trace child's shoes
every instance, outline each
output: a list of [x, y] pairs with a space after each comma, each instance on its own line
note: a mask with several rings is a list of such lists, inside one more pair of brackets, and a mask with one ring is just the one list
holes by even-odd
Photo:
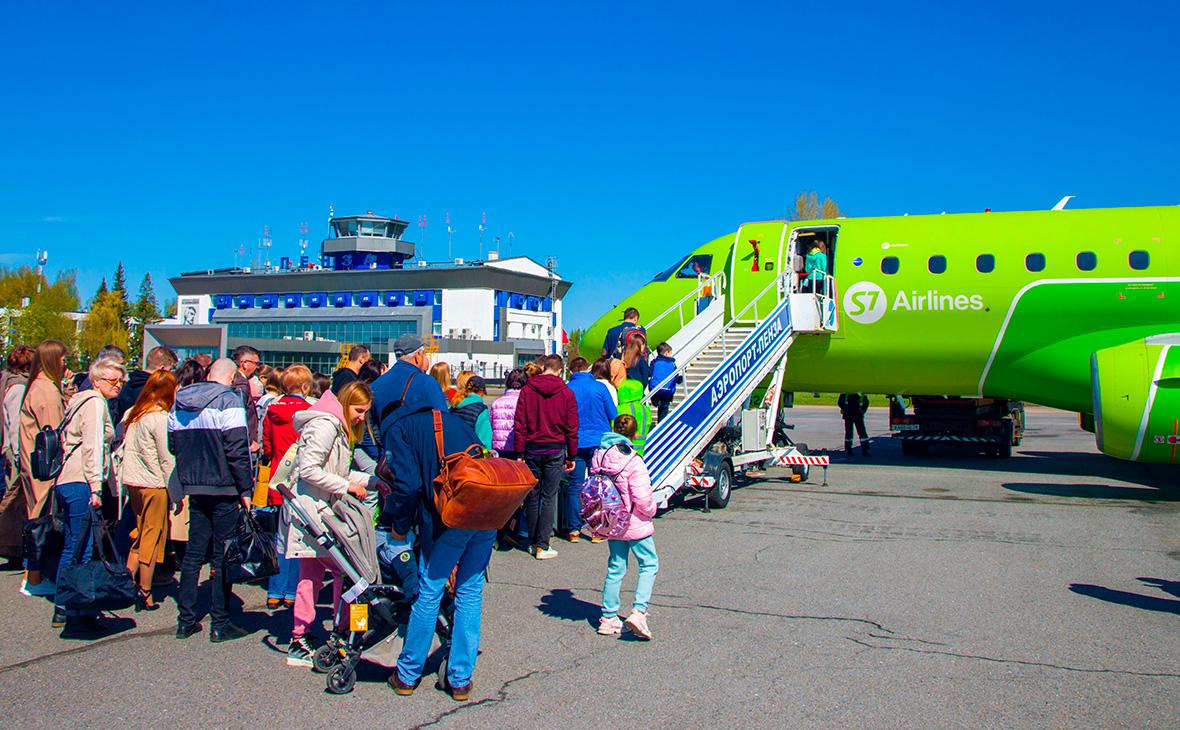
[[652, 634], [648, 626], [646, 613], [634, 609], [625, 622], [626, 627], [639, 638], [645, 640], [652, 640]]
[[606, 636], [616, 636], [620, 635], [623, 627], [623, 622], [616, 616], [612, 617], [601, 617], [597, 633]]

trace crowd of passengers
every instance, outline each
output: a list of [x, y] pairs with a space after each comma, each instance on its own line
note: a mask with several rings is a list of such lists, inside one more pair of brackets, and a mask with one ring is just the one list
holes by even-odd
[[[329, 377], [298, 364], [276, 369], [263, 363], [258, 349], [242, 345], [228, 358], [195, 357], [181, 361], [165, 346], [149, 350], [140, 369], [128, 369], [122, 349], [102, 347], [84, 373], [70, 373], [68, 347], [54, 339], [11, 348], [0, 382], [3, 403], [0, 556], [24, 571], [21, 594], [49, 601], [50, 622], [63, 639], [96, 639], [115, 630], [99, 611], [62, 607], [55, 579], [67, 568], [100, 558], [105, 539], [133, 576], [135, 613], [158, 611], [162, 595], [175, 597], [177, 640], [201, 633], [198, 585], [208, 563], [210, 642], [239, 639], [249, 633], [234, 622], [233, 588], [224, 565], [224, 549], [244, 510], [272, 509], [283, 515], [274, 538], [280, 570], [267, 580], [267, 606], [275, 634], [291, 630], [286, 663], [296, 667], [311, 667], [319, 630], [317, 599], [326, 579], [333, 583], [333, 616], [343, 596], [340, 569], [291, 520], [269, 478], [287, 455], [301, 491], [328, 505], [348, 494], [372, 508], [378, 544], [415, 547], [418, 588], [391, 687], [398, 695], [412, 694], [423, 673], [443, 592], [454, 594], [453, 637], [446, 674], [437, 685], [458, 700], [468, 699], [479, 644], [483, 582], [495, 541], [544, 561], [558, 557], [551, 540], [603, 542], [582, 529], [579, 493], [589, 474], [610, 476], [632, 515], [626, 532], [610, 540], [598, 634], [651, 639], [646, 613], [658, 565], [652, 522], [656, 509], [642, 454], [647, 435], [656, 421], [666, 416], [681, 377], [666, 342], [650, 353], [637, 310], [627, 309], [623, 323], [609, 331], [596, 361], [548, 355], [506, 374], [504, 394], [489, 402], [485, 378], [467, 370], [453, 375], [446, 362], [433, 363], [422, 339], [410, 333], [394, 341], [395, 364], [384, 367], [362, 346], [352, 346], [345, 363]], [[538, 481], [519, 510], [501, 530], [463, 530], [443, 527], [430, 496], [440, 469], [434, 434], [436, 412], [441, 418], [445, 454], [478, 446], [503, 458], [523, 460]], [[39, 431], [59, 432], [64, 457], [56, 479], [37, 480], [31, 467]], [[632, 611], [621, 614], [620, 589], [631, 554], [639, 565]], [[396, 469], [380, 470], [383, 456]]]

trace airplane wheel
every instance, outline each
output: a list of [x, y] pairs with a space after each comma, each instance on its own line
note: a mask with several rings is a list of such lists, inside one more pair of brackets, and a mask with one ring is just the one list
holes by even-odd
[[707, 497], [709, 507], [718, 509], [726, 507], [729, 501], [732, 489], [733, 481], [733, 472], [732, 467], [728, 461], [722, 461], [716, 477], [717, 481], [714, 487], [708, 492]]

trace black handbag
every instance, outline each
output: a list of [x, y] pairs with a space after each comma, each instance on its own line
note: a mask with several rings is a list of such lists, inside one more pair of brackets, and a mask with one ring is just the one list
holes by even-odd
[[242, 508], [235, 528], [224, 544], [224, 554], [223, 567], [227, 580], [231, 583], [242, 583], [258, 581], [277, 574], [279, 569], [275, 541], [275, 533], [263, 530], [254, 516], [252, 510]]
[[57, 518], [56, 490], [51, 489], [48, 498], [48, 513], [36, 518], [24, 522], [22, 536], [25, 559], [44, 563], [55, 559], [61, 555], [64, 541], [61, 523]]
[[[94, 554], [89, 561], [60, 566], [57, 579], [57, 604], [65, 609], [95, 611], [115, 611], [128, 608], [135, 603], [137, 590], [131, 574], [124, 563], [118, 560], [113, 540], [101, 517], [92, 506], [86, 518], [89, 522]], [[82, 529], [76, 544], [76, 554], [81, 554], [85, 545]]]

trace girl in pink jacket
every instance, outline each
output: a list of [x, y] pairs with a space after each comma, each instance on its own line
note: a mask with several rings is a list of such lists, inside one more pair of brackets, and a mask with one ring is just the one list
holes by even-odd
[[[642, 458], [636, 453], [631, 441], [637, 435], [638, 423], [631, 414], [622, 414], [614, 420], [614, 432], [605, 434], [591, 461], [591, 472], [604, 474], [612, 478], [631, 514], [627, 531], [620, 538], [608, 540], [609, 556], [603, 592], [602, 613], [598, 633], [607, 636], [619, 636], [624, 626], [641, 639], [649, 640], [653, 637], [647, 623], [647, 609], [658, 568], [658, 560], [653, 537], [654, 527], [652, 521], [656, 511], [649, 474]], [[632, 610], [625, 622], [619, 619], [621, 582], [626, 573], [629, 554], [634, 554], [638, 565], [638, 576]]]

